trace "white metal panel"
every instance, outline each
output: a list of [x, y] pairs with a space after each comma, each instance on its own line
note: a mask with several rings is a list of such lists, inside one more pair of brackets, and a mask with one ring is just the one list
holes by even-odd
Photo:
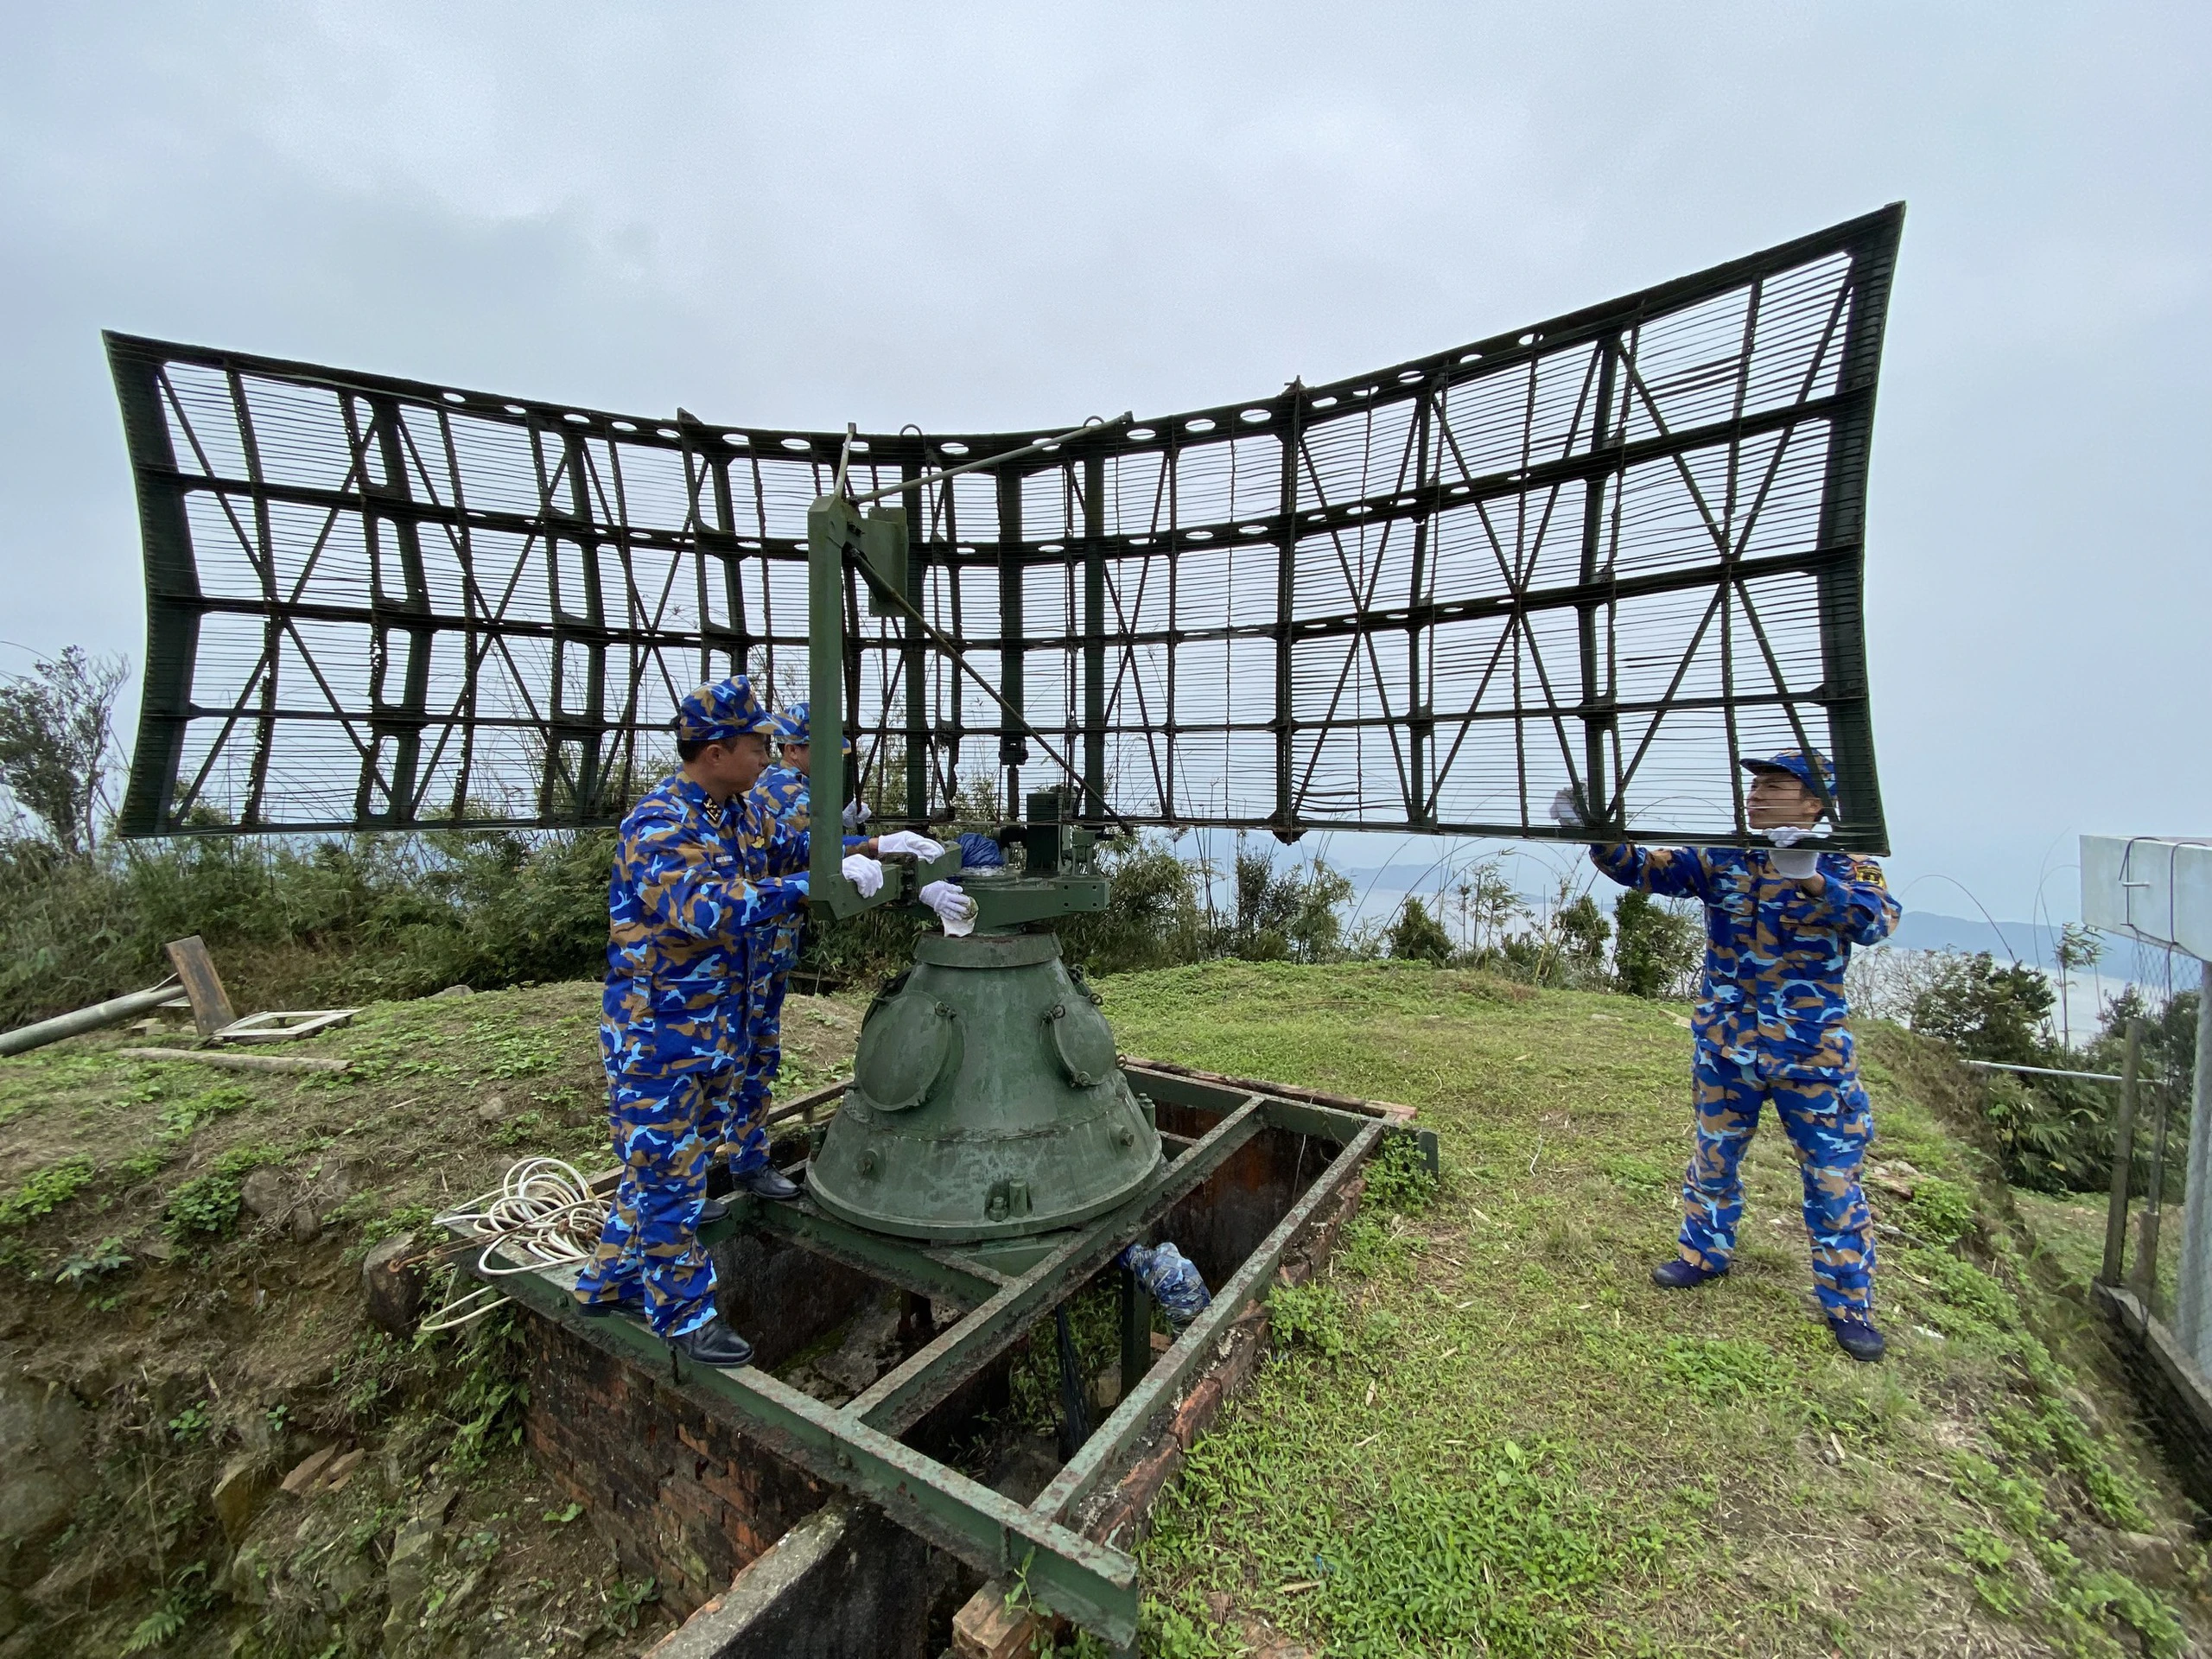
[[2141, 836], [2084, 836], [2080, 839], [2082, 920], [2097, 928], [2131, 935], [2149, 944], [2176, 946], [2201, 959], [2212, 959], [2212, 840]]

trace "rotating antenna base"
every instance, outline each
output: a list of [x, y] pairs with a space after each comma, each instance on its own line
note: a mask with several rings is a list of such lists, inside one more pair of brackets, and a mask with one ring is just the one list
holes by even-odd
[[[1157, 1129], [1118, 1066], [1113, 1033], [1078, 970], [1069, 969], [1052, 932], [981, 931], [965, 938], [927, 936], [918, 944], [914, 965], [885, 988], [864, 1018], [852, 1084], [807, 1171], [810, 1196], [832, 1216], [873, 1231], [944, 1243], [1011, 1238], [1076, 1226], [1122, 1204], [1152, 1176], [1162, 1156]], [[985, 888], [1011, 888], [1005, 899], [1027, 908], [1047, 896], [1020, 890], [1094, 883], [1103, 893], [1104, 878], [1001, 878], [969, 886], [982, 907]]]

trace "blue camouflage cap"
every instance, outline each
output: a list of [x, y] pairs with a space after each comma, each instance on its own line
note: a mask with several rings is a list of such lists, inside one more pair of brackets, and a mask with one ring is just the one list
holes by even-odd
[[[1793, 777], [1815, 795], [1833, 799], [1835, 787], [1834, 768], [1828, 759], [1817, 752], [1788, 751], [1766, 759], [1745, 758], [1740, 765], [1755, 774], [1781, 772]], [[1815, 779], [1814, 766], [1819, 767], [1820, 781]]]
[[[777, 741], [781, 745], [808, 746], [810, 742], [810, 701], [802, 700], [789, 705], [772, 717]], [[842, 752], [852, 753], [852, 745], [849, 737], [842, 743]]]
[[679, 740], [717, 743], [743, 734], [771, 734], [776, 724], [745, 677], [740, 676], [697, 689], [681, 701], [674, 724]]

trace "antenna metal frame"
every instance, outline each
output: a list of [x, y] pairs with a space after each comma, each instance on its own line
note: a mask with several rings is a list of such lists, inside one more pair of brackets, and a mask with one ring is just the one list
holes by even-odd
[[[842, 570], [842, 640], [830, 644], [861, 783], [888, 820], [1015, 815], [1042, 753], [1077, 824], [1383, 830], [1549, 839], [1747, 841], [1741, 760], [1819, 747], [1835, 765], [1833, 848], [1885, 852], [1864, 647], [1865, 501], [1879, 353], [1904, 209], [1896, 205], [1808, 237], [1519, 331], [1324, 385], [1141, 423], [1127, 416], [1050, 435], [810, 433], [629, 416], [112, 334], [106, 337], [138, 492], [149, 620], [139, 735], [120, 823], [126, 836], [608, 824], [661, 771], [674, 704], [695, 683], [750, 668], [772, 690], [815, 657], [807, 514], [823, 497], [903, 505], [905, 540]], [[1561, 830], [1547, 809], [1560, 787], [1583, 801], [1590, 829]]]

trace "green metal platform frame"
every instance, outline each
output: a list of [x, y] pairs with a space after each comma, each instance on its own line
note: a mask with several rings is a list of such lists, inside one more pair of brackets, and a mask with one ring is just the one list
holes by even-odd
[[[788, 1241], [897, 1287], [960, 1305], [963, 1317], [842, 1407], [830, 1407], [756, 1369], [715, 1370], [688, 1361], [630, 1316], [585, 1319], [559, 1272], [509, 1274], [496, 1282], [518, 1300], [585, 1343], [666, 1376], [671, 1388], [817, 1478], [878, 1503], [895, 1522], [991, 1577], [1019, 1573], [1038, 1601], [1126, 1653], [1135, 1653], [1140, 1595], [1134, 1557], [1072, 1529], [1074, 1512], [1120, 1469], [1155, 1416], [1173, 1406], [1181, 1383], [1206, 1361], [1236, 1316], [1264, 1290], [1292, 1242], [1338, 1195], [1389, 1133], [1413, 1135], [1433, 1168], [1435, 1136], [1392, 1116], [1321, 1105], [1224, 1080], [1202, 1080], [1128, 1065], [1131, 1084], [1158, 1101], [1216, 1116], [1198, 1137], [1163, 1136], [1169, 1154], [1143, 1189], [1111, 1212], [1078, 1228], [996, 1244], [931, 1246], [852, 1228], [808, 1203], [743, 1202], [702, 1234], [709, 1243], [746, 1229]], [[903, 1443], [900, 1437], [999, 1357], [1261, 1133], [1271, 1128], [1317, 1139], [1337, 1148], [1328, 1162], [1163, 1356], [1152, 1356], [1143, 1294], [1126, 1268], [1121, 1274], [1123, 1395], [1118, 1406], [1033, 1503], [1023, 1506]]]

